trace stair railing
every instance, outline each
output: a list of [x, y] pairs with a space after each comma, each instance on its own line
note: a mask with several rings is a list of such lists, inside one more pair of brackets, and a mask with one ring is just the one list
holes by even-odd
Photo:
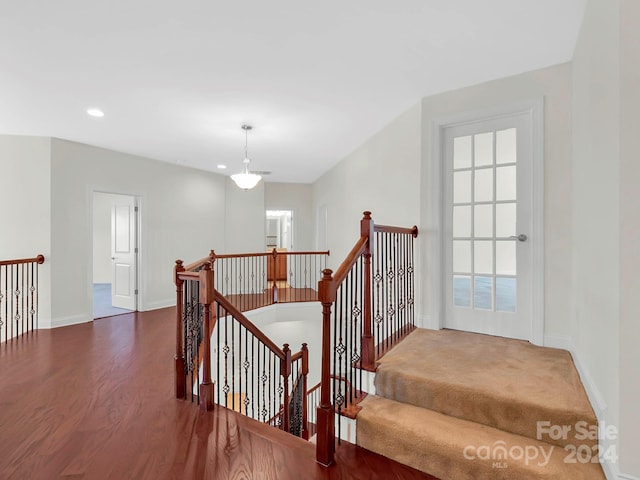
[[38, 328], [38, 266], [44, 263], [45, 258], [42, 254], [32, 258], [0, 261], [0, 342], [7, 343], [20, 336], [28, 334]]
[[353, 417], [360, 408], [357, 404], [366, 394], [361, 390], [363, 370], [375, 371], [377, 359], [415, 329], [414, 290], [415, 261], [414, 250], [414, 240], [418, 234], [418, 227], [407, 228], [375, 225], [370, 212], [366, 211], [361, 222], [360, 237], [346, 258], [334, 273], [331, 269], [324, 270], [322, 279], [318, 282], [318, 296], [322, 306], [322, 354], [320, 403], [316, 411], [317, 435], [318, 433], [316, 456], [318, 463], [329, 466], [333, 461], [335, 450], [335, 413], [342, 414], [348, 412], [348, 416]]
[[[292, 353], [286, 343], [281, 349], [276, 345], [248, 319], [233, 302], [216, 289], [213, 262], [217, 259], [212, 254], [209, 261], [194, 263], [185, 268], [182, 261], [177, 260], [174, 270], [177, 297], [175, 373], [175, 391], [178, 398], [190, 398], [204, 410], [211, 410], [218, 404], [265, 423], [271, 424], [288, 432], [292, 431], [291, 413], [293, 392], [303, 400], [301, 404], [294, 404], [293, 412], [297, 415], [293, 420], [296, 434], [303, 435], [306, 430], [306, 380], [308, 372], [308, 350], [305, 343], [299, 352]], [[304, 388], [303, 395], [297, 393], [296, 388]]]
[[278, 303], [307, 302], [318, 300], [315, 288], [325, 267], [330, 251], [313, 251], [291, 252], [274, 249], [268, 252], [237, 254], [217, 254], [212, 249], [208, 256], [185, 267], [185, 271], [197, 272], [207, 263], [215, 266], [214, 288], [242, 312]]

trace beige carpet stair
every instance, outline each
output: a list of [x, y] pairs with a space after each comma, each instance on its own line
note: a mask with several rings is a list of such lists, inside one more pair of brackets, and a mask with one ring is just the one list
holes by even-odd
[[[376, 396], [368, 396], [362, 403], [363, 408], [357, 418], [357, 443], [362, 447], [445, 480], [514, 479], [600, 480], [604, 478], [599, 464], [564, 463], [567, 453], [563, 448], [475, 423], [449, 416], [430, 410]], [[523, 457], [518, 460], [521, 452]]]
[[[582, 453], [597, 455], [596, 419], [569, 353], [562, 350], [537, 347], [523, 341], [447, 330], [437, 331], [418, 329], [381, 359], [375, 380], [377, 396], [372, 396], [362, 403], [363, 408], [357, 419], [357, 444], [446, 480], [463, 478], [531, 478], [578, 479], [605, 478], [598, 463], [572, 463], [572, 446], [583, 449]], [[469, 460], [464, 457], [465, 447], [481, 447], [476, 459]], [[544, 427], [565, 428], [565, 435], [553, 435]], [[542, 452], [552, 452], [549, 461], [541, 466]], [[526, 451], [539, 454], [532, 462], [524, 457]], [[506, 447], [507, 459], [500, 459], [501, 447]], [[517, 458], [520, 450], [524, 458]]]

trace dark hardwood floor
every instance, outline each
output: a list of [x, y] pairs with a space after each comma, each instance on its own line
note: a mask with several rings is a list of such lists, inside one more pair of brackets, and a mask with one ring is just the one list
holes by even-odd
[[221, 408], [209, 413], [200, 413], [196, 405], [175, 399], [173, 393], [174, 312], [172, 308], [152, 312], [128, 314], [97, 320], [91, 323], [51, 330], [40, 330], [10, 344], [0, 344], [0, 479], [137, 479], [385, 479], [427, 479], [434, 478], [345, 442], [338, 448], [335, 465], [325, 468], [315, 464], [315, 447], [305, 441]]

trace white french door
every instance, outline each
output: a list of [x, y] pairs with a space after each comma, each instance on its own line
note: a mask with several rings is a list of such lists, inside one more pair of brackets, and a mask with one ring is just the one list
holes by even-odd
[[532, 274], [534, 270], [531, 241], [533, 224], [532, 217], [532, 177], [533, 148], [531, 117], [526, 113], [446, 127], [443, 134], [444, 212], [444, 228], [443, 245], [444, 259], [445, 327], [454, 329], [532, 340]]

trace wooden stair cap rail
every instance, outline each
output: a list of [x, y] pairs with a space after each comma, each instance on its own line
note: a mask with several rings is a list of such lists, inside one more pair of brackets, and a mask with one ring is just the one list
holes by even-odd
[[222, 295], [214, 288], [215, 297], [215, 301], [223, 307], [226, 311], [229, 314], [233, 317], [262, 343], [266, 345], [268, 349], [272, 351], [280, 360], [284, 360], [286, 356], [285, 352], [281, 349], [257, 327], [226, 298]]
[[20, 259], [10, 260], [6, 260], [0, 261], [0, 265], [13, 265], [31, 263], [43, 264], [45, 260], [45, 257], [41, 254], [40, 254], [33, 258]]

